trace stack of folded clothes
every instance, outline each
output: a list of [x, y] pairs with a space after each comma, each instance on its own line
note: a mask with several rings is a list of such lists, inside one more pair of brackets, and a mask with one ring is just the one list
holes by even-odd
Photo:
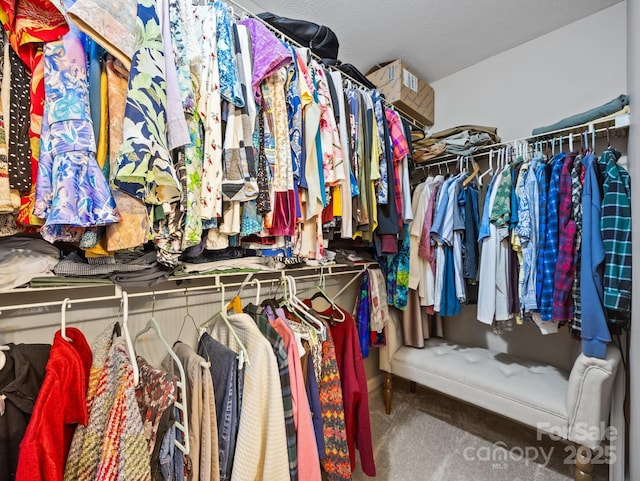
[[114, 256], [102, 257], [90, 257], [86, 258], [78, 252], [73, 252], [56, 264], [53, 270], [56, 276], [101, 278], [110, 280], [114, 283], [122, 287], [132, 288], [137, 287], [143, 288], [153, 286], [166, 280], [172, 271], [157, 261], [157, 251], [146, 252], [140, 248], [131, 250], [117, 251]]
[[501, 139], [497, 134], [497, 128], [491, 127], [472, 125], [463, 125], [432, 134], [423, 140], [414, 143], [415, 150], [414, 155], [414, 159], [416, 163], [423, 163], [433, 159], [441, 155], [446, 154], [465, 156], [471, 155], [483, 146], [500, 143]]
[[21, 286], [31, 281], [34, 277], [47, 276], [53, 276], [52, 270], [62, 255], [58, 248], [41, 239], [21, 236], [5, 237], [0, 237], [0, 292]]

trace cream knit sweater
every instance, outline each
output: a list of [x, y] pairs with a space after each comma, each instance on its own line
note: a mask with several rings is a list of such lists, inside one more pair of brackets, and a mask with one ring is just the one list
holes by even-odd
[[[269, 342], [262, 334], [250, 316], [245, 314], [228, 316], [233, 329], [248, 351], [249, 362], [245, 363], [244, 386], [240, 421], [231, 481], [289, 481], [287, 446], [281, 388], [277, 361]], [[224, 321], [219, 318], [210, 335], [238, 353], [241, 349]]]

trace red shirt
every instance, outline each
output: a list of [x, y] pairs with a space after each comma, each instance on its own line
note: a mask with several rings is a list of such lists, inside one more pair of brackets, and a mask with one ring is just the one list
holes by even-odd
[[86, 395], [92, 358], [92, 352], [83, 334], [77, 328], [67, 327], [66, 333], [73, 341], [68, 342], [62, 338], [59, 330], [55, 335], [46, 367], [46, 374], [35, 404], [32, 416], [21, 445], [15, 481], [62, 481], [69, 448], [77, 424], [85, 424], [89, 421], [86, 400]]

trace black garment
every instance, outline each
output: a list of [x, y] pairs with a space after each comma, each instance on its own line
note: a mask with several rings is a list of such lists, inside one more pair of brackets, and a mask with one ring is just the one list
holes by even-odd
[[402, 123], [403, 128], [406, 140], [407, 140], [408, 148], [409, 152], [407, 156], [409, 175], [411, 177], [415, 167], [413, 155], [414, 150], [413, 148], [411, 131], [412, 133], [411, 124], [407, 120], [401, 117]]
[[31, 186], [31, 154], [29, 134], [30, 122], [30, 77], [23, 62], [11, 47], [10, 50], [11, 75], [10, 94], [10, 105], [8, 131], [7, 137], [9, 154], [8, 159], [10, 187], [21, 191], [28, 191]]
[[0, 371], [0, 399], [0, 481], [14, 481], [16, 473], [20, 444], [23, 438], [32, 413], [36, 399], [45, 376], [45, 369], [49, 356], [50, 346], [46, 344], [16, 344], [9, 343], [9, 351], [4, 351], [6, 358], [6, 364]]
[[388, 176], [388, 198], [389, 200], [387, 204], [377, 204], [378, 212], [378, 227], [375, 232], [376, 235], [385, 235], [385, 234], [397, 236], [399, 232], [398, 214], [395, 201], [395, 188], [394, 177], [393, 150], [390, 139], [390, 135], [387, 120], [383, 121], [384, 131], [384, 141], [388, 143], [385, 150]]

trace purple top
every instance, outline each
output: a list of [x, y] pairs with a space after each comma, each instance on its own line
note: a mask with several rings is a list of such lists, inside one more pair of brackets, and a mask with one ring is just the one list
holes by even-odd
[[287, 48], [270, 30], [257, 20], [253, 19], [245, 19], [237, 23], [246, 26], [250, 33], [254, 65], [253, 70], [253, 75], [251, 83], [257, 101], [261, 98], [260, 86], [261, 82], [282, 67], [286, 66], [292, 62], [292, 57], [290, 52]]

